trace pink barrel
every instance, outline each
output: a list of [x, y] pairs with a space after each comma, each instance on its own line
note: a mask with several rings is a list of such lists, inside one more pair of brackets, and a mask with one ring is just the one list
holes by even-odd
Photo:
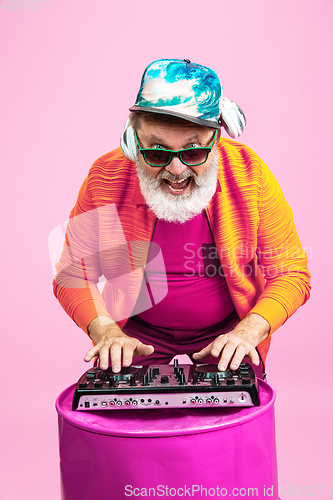
[[144, 497], [205, 498], [237, 497], [241, 498], [278, 499], [278, 493], [274, 409], [275, 393], [269, 385], [260, 380], [260, 390], [261, 406], [246, 409], [230, 408], [162, 410], [103, 410], [92, 412], [71, 411], [74, 386], [71, 386], [61, 393], [56, 402], [56, 408], [58, 412], [62, 493], [62, 500], [113, 500]]

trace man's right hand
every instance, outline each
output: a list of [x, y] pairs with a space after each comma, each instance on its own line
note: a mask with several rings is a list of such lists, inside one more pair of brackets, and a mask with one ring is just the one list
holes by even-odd
[[109, 366], [110, 360], [114, 374], [120, 372], [122, 366], [126, 367], [131, 365], [134, 356], [142, 355], [147, 356], [153, 353], [154, 349], [153, 345], [147, 345], [142, 343], [137, 339], [126, 335], [120, 328], [117, 323], [114, 322], [111, 317], [105, 316], [96, 317], [89, 325], [88, 330], [89, 335], [96, 345], [87, 352], [84, 359], [87, 362], [91, 361], [95, 356], [99, 356], [100, 364], [100, 369], [106, 370]]

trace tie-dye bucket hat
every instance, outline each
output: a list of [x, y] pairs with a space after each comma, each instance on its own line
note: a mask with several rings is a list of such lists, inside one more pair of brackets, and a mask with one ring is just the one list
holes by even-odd
[[188, 59], [181, 60], [175, 59], [162, 59], [153, 62], [146, 69], [143, 75], [139, 92], [134, 106], [130, 107], [130, 111], [141, 111], [172, 115], [210, 128], [219, 129], [221, 125], [222, 87], [217, 74], [210, 68], [190, 62]]

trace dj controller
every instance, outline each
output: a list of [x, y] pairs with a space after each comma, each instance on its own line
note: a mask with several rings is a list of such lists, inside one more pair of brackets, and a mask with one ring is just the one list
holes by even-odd
[[218, 371], [217, 364], [207, 364], [195, 365], [185, 364], [179, 365], [176, 358], [173, 365], [160, 365], [123, 367], [120, 373], [113, 373], [111, 368], [102, 371], [99, 367], [91, 368], [79, 379], [75, 387], [72, 409], [81, 411], [102, 410], [137, 409], [183, 408], [214, 407], [248, 407], [260, 405], [257, 378], [250, 364], [242, 363], [237, 370]]

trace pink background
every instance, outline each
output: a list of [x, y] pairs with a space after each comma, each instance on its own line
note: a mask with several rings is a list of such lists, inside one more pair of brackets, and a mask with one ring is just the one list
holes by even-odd
[[[166, 3], [149, 0], [118, 2], [107, 0], [54, 0], [51, 12], [49, 2], [38, 4], [38, 12], [27, 11], [26, 0], [22, 11], [0, 9], [1, 99], [2, 122], [1, 127], [1, 275], [2, 385], [1, 410], [2, 450], [0, 500], [56, 500], [60, 498], [56, 415], [54, 404], [57, 395], [76, 380], [87, 367], [82, 358], [90, 345], [89, 340], [65, 314], [53, 296], [51, 286], [52, 272], [48, 250], [48, 234], [67, 217], [91, 163], [102, 154], [117, 147], [130, 105], [134, 103], [143, 70], [152, 60], [162, 58], [187, 58], [214, 68], [220, 76], [227, 97], [237, 102], [245, 111], [248, 124], [241, 141], [253, 148], [265, 161], [277, 178], [293, 211], [302, 244], [308, 249], [313, 288], [311, 300], [275, 334], [268, 360], [268, 380], [277, 392], [276, 417], [280, 485], [302, 486], [304, 492], [297, 498], [305, 498], [305, 485], [330, 485], [333, 496], [332, 467], [332, 372], [330, 365], [332, 343], [330, 267], [331, 263], [332, 223], [331, 123], [332, 119], [332, 0], [213, 0], [207, 3], [196, 0], [170, 0]], [[328, 498], [327, 489], [319, 498]]]

